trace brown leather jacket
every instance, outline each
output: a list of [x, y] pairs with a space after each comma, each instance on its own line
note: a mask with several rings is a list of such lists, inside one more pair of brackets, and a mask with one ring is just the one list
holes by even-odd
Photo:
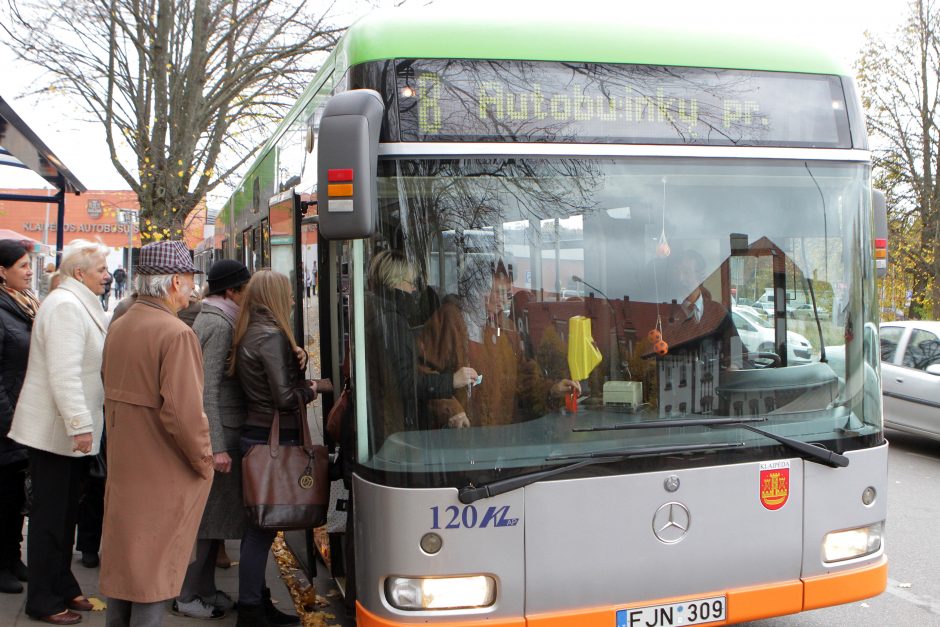
[[236, 374], [242, 386], [245, 395], [248, 413], [245, 426], [270, 427], [275, 409], [280, 412], [281, 428], [296, 428], [296, 416], [299, 409], [297, 391], [305, 404], [314, 399], [314, 392], [307, 384], [288, 340], [265, 309], [257, 309], [251, 313], [251, 318], [245, 334], [238, 347], [236, 362]]

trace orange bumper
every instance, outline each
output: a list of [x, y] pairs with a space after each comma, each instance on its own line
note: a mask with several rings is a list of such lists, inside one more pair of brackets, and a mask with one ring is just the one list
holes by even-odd
[[[888, 564], [885, 556], [875, 563], [861, 568], [789, 582], [769, 584], [725, 591], [707, 592], [695, 596], [705, 597], [723, 594], [727, 596], [727, 616], [725, 622], [709, 624], [717, 626], [757, 620], [856, 601], [875, 596], [883, 592], [887, 584]], [[614, 623], [613, 617], [618, 609], [680, 602], [690, 597], [672, 597], [625, 605], [579, 609], [575, 611], [547, 613], [515, 618], [456, 621], [432, 621], [450, 627], [572, 627], [611, 627]], [[404, 622], [377, 617], [357, 603], [357, 624], [361, 627], [398, 627], [432, 620], [424, 620]]]

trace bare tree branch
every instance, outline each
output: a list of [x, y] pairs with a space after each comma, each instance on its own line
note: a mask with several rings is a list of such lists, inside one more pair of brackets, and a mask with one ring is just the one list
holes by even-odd
[[143, 238], [181, 237], [188, 216], [208, 194], [250, 161], [274, 123], [282, 117], [315, 73], [315, 55], [332, 49], [345, 29], [332, 24], [328, 14], [310, 15], [306, 5], [288, 0], [12, 0], [8, 0], [12, 21], [0, 27], [20, 58], [44, 68], [49, 80], [36, 91], [62, 93], [77, 100], [92, 118], [104, 126], [111, 163], [140, 199]]

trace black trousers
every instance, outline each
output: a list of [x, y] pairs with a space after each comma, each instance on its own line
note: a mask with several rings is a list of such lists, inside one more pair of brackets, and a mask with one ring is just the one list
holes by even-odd
[[16, 464], [0, 466], [0, 570], [10, 567], [21, 559], [21, 553], [22, 531], [24, 519], [22, 512], [25, 498], [24, 485], [26, 462]]
[[82, 485], [82, 492], [79, 504], [77, 524], [77, 539], [75, 547], [79, 552], [85, 552], [98, 553], [100, 548], [103, 519], [104, 505], [105, 478], [91, 476], [88, 471], [92, 464], [92, 458], [85, 458], [81, 461], [87, 462], [83, 470]]
[[[238, 601], [239, 605], [254, 606], [262, 603], [266, 586], [266, 566], [273, 542], [276, 537], [277, 532], [273, 530], [264, 530], [256, 527], [249, 523], [246, 527], [240, 544], [239, 567], [239, 582]], [[240, 440], [240, 447], [243, 459], [252, 445], [265, 443], [267, 440], [242, 436]], [[296, 444], [300, 442], [296, 439], [285, 438], [281, 435], [281, 444]]]
[[59, 613], [65, 610], [67, 601], [83, 594], [71, 570], [72, 549], [81, 491], [81, 481], [87, 465], [86, 459], [69, 457], [29, 448], [29, 468], [33, 489], [33, 499], [31, 508], [27, 550], [29, 583], [25, 611], [30, 617], [39, 618]]

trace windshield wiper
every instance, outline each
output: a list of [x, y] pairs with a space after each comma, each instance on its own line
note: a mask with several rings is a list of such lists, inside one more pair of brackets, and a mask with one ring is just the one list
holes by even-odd
[[740, 421], [736, 423], [715, 425], [721, 427], [740, 427], [774, 440], [800, 453], [800, 457], [806, 460], [816, 462], [834, 468], [848, 466], [850, 460], [845, 456], [829, 450], [819, 445], [810, 444], [758, 428]]
[[625, 423], [613, 425], [606, 425], [587, 427], [572, 427], [571, 432], [584, 432], [607, 431], [664, 428], [673, 427], [706, 426], [737, 425], [744, 422], [766, 422], [768, 418], [751, 418], [745, 419], [729, 417], [730, 418], [708, 418], [673, 420], [660, 420], [632, 423]]
[[635, 457], [676, 453], [700, 452], [742, 447], [746, 444], [742, 443], [726, 443], [647, 447], [545, 457], [545, 461], [578, 460], [572, 463], [542, 471], [537, 471], [495, 481], [478, 486], [469, 485], [459, 490], [457, 499], [464, 504], [470, 504], [478, 500], [495, 496], [535, 483], [547, 478], [565, 473], [587, 466], [620, 461]]
[[812, 303], [814, 318], [820, 342], [820, 362], [824, 363], [828, 362], [825, 347], [825, 342], [821, 326], [821, 321], [819, 316], [813, 284], [813, 280], [809, 278], [805, 278], [808, 285]]

